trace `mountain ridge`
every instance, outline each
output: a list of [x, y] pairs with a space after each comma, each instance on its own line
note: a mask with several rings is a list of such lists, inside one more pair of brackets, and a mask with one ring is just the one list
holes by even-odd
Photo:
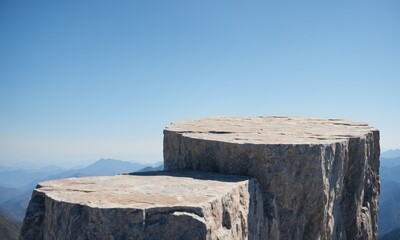
[[395, 229], [391, 231], [386, 234], [385, 234], [381, 237], [379, 237], [379, 240], [399, 240], [400, 238], [400, 228], [396, 228], [398, 229]]
[[[142, 170], [148, 167], [152, 167], [154, 165], [131, 162], [113, 159], [100, 159], [89, 165], [78, 169], [72, 169], [61, 171], [62, 172], [56, 171], [54, 175], [46, 171], [42, 172], [31, 174], [34, 179], [28, 182], [25, 185], [15, 188], [2, 187], [0, 184], [0, 209], [0, 215], [2, 215], [13, 221], [21, 222], [25, 215], [25, 211], [29, 202], [33, 190], [38, 183], [55, 179], [76, 177], [95, 176], [110, 176], [123, 173], [127, 173], [139, 171], [148, 171], [146, 170]], [[21, 171], [13, 170], [14, 175], [11, 180], [18, 178], [17, 173], [25, 174], [28, 171], [25, 169]], [[50, 168], [41, 168], [44, 169], [55, 169], [52, 167]]]
[[381, 157], [380, 160], [381, 166], [388, 167], [393, 167], [400, 166], [400, 157], [396, 157], [390, 158]]
[[[380, 171], [380, 175], [381, 187], [379, 207], [379, 226], [378, 230], [380, 236], [385, 236], [400, 227], [400, 218], [397, 216], [400, 216], [400, 174], [399, 176], [400, 168], [400, 149], [396, 149], [381, 153], [380, 164], [381, 162]], [[395, 238], [381, 238], [384, 239], [397, 239]]]
[[0, 236], [2, 240], [14, 240], [18, 239], [19, 234], [21, 227], [22, 224], [20, 223], [10, 221], [2, 216], [0, 214]]
[[385, 151], [381, 153], [381, 157], [386, 158], [391, 158], [400, 157], [400, 149], [392, 149]]

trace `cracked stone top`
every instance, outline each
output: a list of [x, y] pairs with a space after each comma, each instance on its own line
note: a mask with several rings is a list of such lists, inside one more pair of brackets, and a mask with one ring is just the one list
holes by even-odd
[[232, 189], [245, 183], [245, 182], [251, 178], [247, 177], [230, 175], [224, 175], [216, 173], [200, 172], [188, 170], [184, 171], [157, 172], [139, 173], [135, 174], [99, 177], [93, 177], [73, 178], [49, 181], [40, 183], [36, 189], [36, 191], [43, 193], [54, 200], [68, 203], [84, 205], [97, 208], [129, 208], [142, 209], [154, 207], [193, 206], [200, 206], [224, 195]]
[[275, 116], [269, 117], [261, 117], [220, 117], [189, 120], [172, 123], [166, 130], [179, 133], [186, 137], [206, 140], [228, 142], [242, 144], [248, 143], [253, 144], [327, 144], [342, 141], [354, 137], [362, 137], [373, 131], [379, 131], [363, 122], [357, 122], [338, 119], [324, 119], [297, 117], [279, 117]]

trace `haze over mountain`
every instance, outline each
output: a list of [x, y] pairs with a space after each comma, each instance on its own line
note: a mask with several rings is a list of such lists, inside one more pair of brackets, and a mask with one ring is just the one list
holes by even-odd
[[381, 167], [390, 167], [388, 168], [393, 167], [400, 166], [400, 157], [386, 158], [382, 157], [380, 158], [381, 162]]
[[20, 227], [21, 229], [21, 223], [13, 222], [8, 220], [2, 216], [0, 214], [0, 234], [1, 240], [17, 240], [19, 235]]
[[34, 180], [42, 178], [43, 176], [54, 175], [55, 175], [64, 171], [67, 171], [64, 169], [58, 168], [54, 168], [28, 169], [29, 168], [22, 169], [16, 169], [4, 168], [4, 170], [0, 170], [1, 173], [0, 178], [0, 186], [14, 188], [22, 188], [29, 184]]
[[393, 149], [391, 150], [385, 151], [381, 153], [381, 158], [393, 158], [400, 157], [400, 149]]
[[110, 159], [101, 159], [88, 166], [76, 169], [65, 170], [53, 167], [48, 168], [34, 169], [30, 171], [27, 169], [12, 169], [2, 168], [6, 171], [0, 171], [0, 215], [2, 215], [13, 221], [22, 221], [33, 190], [37, 184], [37, 183], [54, 179], [90, 176], [109, 176], [123, 173], [127, 173], [139, 171], [147, 171], [161, 169], [161, 162], [153, 165]]
[[381, 187], [379, 207], [379, 233], [380, 239], [400, 239], [392, 237], [399, 233], [393, 230], [400, 228], [400, 169], [400, 149], [386, 151], [381, 154], [381, 162], [380, 171]]
[[[10, 220], [19, 222], [23, 220], [26, 208], [31, 196], [32, 191], [38, 182], [61, 178], [106, 175], [114, 175], [121, 173], [151, 171], [163, 170], [162, 162], [158, 162], [152, 165], [143, 164], [125, 161], [110, 159], [101, 159], [90, 165], [74, 169], [65, 169], [54, 166], [36, 169], [16, 169], [0, 166], [0, 214]], [[387, 152], [383, 152], [381, 156], [392, 156], [399, 152], [399, 155], [392, 158], [385, 157], [381, 157], [381, 165], [380, 169], [381, 181], [380, 205], [379, 220], [379, 231], [380, 239], [396, 239], [394, 238], [387, 238], [386, 234], [390, 232], [391, 236], [395, 236], [395, 233], [391, 232], [400, 227], [400, 150], [392, 150]]]
[[381, 237], [379, 237], [379, 240], [399, 240], [400, 238], [400, 228], [398, 228], [386, 234]]
[[162, 171], [164, 168], [164, 164], [161, 162], [157, 163], [152, 165], [154, 166], [149, 166], [144, 168], [137, 171], [135, 172], [143, 172], [158, 171]]

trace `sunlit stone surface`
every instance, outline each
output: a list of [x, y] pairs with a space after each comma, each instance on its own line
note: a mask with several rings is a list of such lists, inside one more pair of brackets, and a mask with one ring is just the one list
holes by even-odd
[[166, 170], [177, 169], [191, 169], [252, 176], [259, 180], [263, 193], [266, 239], [377, 239], [377, 218], [379, 187], [379, 131], [364, 123], [333, 119], [314, 119], [298, 117], [223, 117], [191, 120], [173, 123], [164, 130], [164, 162]]
[[56, 180], [40, 183], [33, 193], [22, 229], [21, 239], [155, 239], [262, 239], [264, 222], [263, 216], [257, 213], [263, 212], [262, 193], [256, 180], [248, 177], [193, 171], [175, 171], [173, 172], [156, 172], [106, 177], [91, 177]]

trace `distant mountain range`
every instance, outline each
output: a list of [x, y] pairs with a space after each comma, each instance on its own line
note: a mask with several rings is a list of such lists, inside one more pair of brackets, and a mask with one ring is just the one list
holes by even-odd
[[381, 182], [381, 187], [379, 215], [379, 235], [385, 234], [395, 229], [400, 227], [400, 182], [387, 181], [383, 180]]
[[388, 167], [388, 168], [400, 166], [400, 157], [387, 158], [381, 157], [380, 159], [381, 167]]
[[143, 172], [158, 171], [162, 171], [164, 169], [164, 165], [162, 164], [154, 167], [152, 166], [146, 167], [135, 172]]
[[13, 222], [12, 222], [1, 216], [0, 217], [0, 236], [2, 240], [17, 240], [19, 235], [19, 232], [21, 227], [21, 223]]
[[392, 149], [394, 150], [390, 150], [383, 152], [382, 152], [380, 157], [383, 158], [393, 158], [400, 157], [400, 149]]
[[379, 239], [389, 240], [396, 239], [400, 239], [398, 234], [400, 234], [400, 149], [387, 151], [381, 154], [380, 163], [381, 163], [380, 170], [381, 190], [380, 194], [379, 207]]
[[125, 173], [134, 172], [141, 169], [149, 166], [149, 165], [125, 161], [110, 159], [101, 159], [86, 167], [71, 170], [67, 170], [59, 168], [51, 167], [53, 168], [44, 168], [36, 170], [32, 170], [20, 169], [8, 171], [2, 171], [0, 177], [0, 186], [8, 187], [13, 188], [23, 188], [27, 186], [36, 185], [37, 182], [53, 179], [71, 177], [94, 176], [107, 176], [114, 175], [120, 173]]
[[386, 234], [381, 237], [379, 237], [379, 240], [400, 240], [400, 228], [398, 228]]
[[160, 162], [154, 165], [149, 165], [125, 161], [110, 159], [101, 159], [88, 166], [71, 170], [65, 170], [53, 167], [34, 170], [14, 170], [6, 169], [0, 170], [0, 215], [4, 216], [13, 221], [21, 222], [22, 221], [33, 190], [39, 182], [41, 182], [55, 179], [75, 177], [94, 176], [109, 176], [123, 173], [127, 173], [139, 171], [147, 171], [162, 170], [162, 163]]
[[[112, 159], [101, 159], [86, 167], [66, 170], [61, 168], [53, 167], [49, 167], [33, 170], [12, 169], [0, 166], [0, 239], [17, 239], [4, 237], [14, 233], [21, 226], [17, 223], [22, 221], [33, 190], [37, 183], [54, 179], [74, 177], [93, 176], [108, 176], [123, 173], [135, 172], [156, 171], [164, 170], [162, 162], [151, 165], [142, 164]], [[379, 222], [379, 240], [387, 240], [400, 239], [399, 235], [400, 233], [400, 149], [387, 151], [381, 154], [381, 165], [380, 170], [381, 188], [380, 199]], [[3, 218], [4, 215], [7, 219]]]

